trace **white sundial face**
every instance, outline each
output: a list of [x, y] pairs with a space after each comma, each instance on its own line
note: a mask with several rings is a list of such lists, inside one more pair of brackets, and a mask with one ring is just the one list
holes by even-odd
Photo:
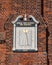
[[36, 28], [32, 27], [16, 27], [16, 49], [23, 49], [27, 50], [30, 49], [34, 49], [35, 37], [35, 30], [34, 29]]
[[23, 29], [22, 31], [18, 31], [20, 32], [18, 33], [23, 35], [20, 35], [19, 42], [21, 43], [18, 43], [22, 46], [31, 46], [32, 42], [32, 31], [27, 29]]

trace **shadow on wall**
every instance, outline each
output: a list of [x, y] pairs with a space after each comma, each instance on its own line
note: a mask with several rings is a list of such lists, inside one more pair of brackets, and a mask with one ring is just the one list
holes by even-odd
[[50, 34], [48, 30], [48, 26], [46, 29], [46, 50], [48, 54], [48, 38]]
[[[46, 49], [48, 55], [48, 38], [50, 34], [48, 30], [48, 26], [46, 29]], [[49, 65], [49, 61], [48, 56], [47, 54], [47, 65]]]

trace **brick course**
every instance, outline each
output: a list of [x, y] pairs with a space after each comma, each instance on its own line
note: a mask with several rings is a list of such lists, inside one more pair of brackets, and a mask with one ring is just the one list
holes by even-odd
[[[0, 42], [0, 65], [51, 65], [52, 63], [52, 3], [51, 5], [52, 1], [51, 3], [50, 0], [46, 1], [48, 0], [41, 0], [43, 1], [39, 0], [0, 0], [0, 32], [5, 32], [6, 33], [6, 37], [5, 42], [1, 44]], [[40, 22], [38, 26], [38, 51], [37, 52], [33, 52], [29, 53], [30, 52], [24, 53], [14, 52], [13, 53], [12, 48], [13, 42], [12, 44], [13, 39], [12, 41], [13, 31], [13, 26], [11, 22], [16, 19], [17, 16], [20, 15], [24, 15], [26, 13], [27, 15], [31, 14], [32, 15]]]

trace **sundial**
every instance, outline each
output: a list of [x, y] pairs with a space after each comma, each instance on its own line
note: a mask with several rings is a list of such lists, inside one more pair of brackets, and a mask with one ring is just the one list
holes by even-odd
[[29, 49], [30, 48], [31, 49], [34, 45], [31, 44], [34, 43], [34, 34], [35, 36], [34, 32], [35, 34], [34, 27], [33, 28], [29, 27], [31, 28], [27, 27], [26, 29], [26, 27], [22, 28], [24, 27], [20, 28], [22, 27], [18, 28], [16, 34], [19, 34], [17, 35], [16, 36], [17, 40], [16, 41], [16, 45], [17, 43], [16, 47], [22, 49], [22, 48], [25, 49]]
[[[37, 23], [33, 21], [18, 21], [14, 23], [14, 27], [13, 34], [14, 32], [13, 39], [13, 51], [37, 51]], [[26, 19], [25, 18], [25, 20], [26, 20]]]

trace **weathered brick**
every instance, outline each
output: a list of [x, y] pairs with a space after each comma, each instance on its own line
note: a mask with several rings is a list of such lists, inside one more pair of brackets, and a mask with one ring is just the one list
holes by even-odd
[[[27, 0], [0, 0], [0, 32], [4, 32], [2, 31], [6, 32], [6, 39], [4, 43], [2, 44], [0, 44], [0, 65], [52, 65], [52, 0], [50, 3], [50, 0], [46, 1], [48, 0], [41, 0], [43, 1], [39, 0], [29, 0], [31, 1]], [[29, 14], [34, 16], [40, 23], [38, 26], [38, 52], [30, 53], [23, 53], [13, 52], [12, 50], [13, 42], [12, 38], [13, 40], [12, 36], [13, 38], [13, 26], [11, 22], [11, 21], [15, 20], [15, 18], [19, 15], [24, 15], [26, 13], [28, 16]], [[48, 30], [46, 33], [46, 22], [48, 26]], [[47, 60], [48, 57], [49, 60]]]

